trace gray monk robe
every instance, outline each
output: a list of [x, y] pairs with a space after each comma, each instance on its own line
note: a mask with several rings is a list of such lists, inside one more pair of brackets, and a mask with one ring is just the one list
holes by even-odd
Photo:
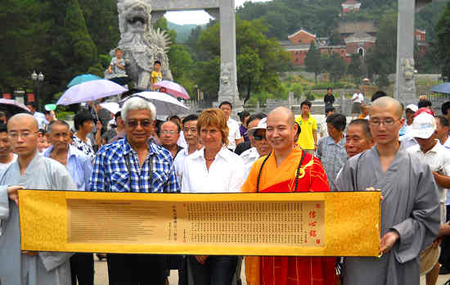
[[399, 233], [400, 238], [389, 252], [381, 257], [381, 259], [365, 257], [346, 257], [344, 263], [344, 285], [401, 285], [420, 285], [420, 263], [419, 257], [421, 250], [430, 245], [437, 236], [440, 222], [439, 201], [433, 175], [429, 167], [407, 152], [401, 147], [400, 148], [386, 173], [382, 172], [380, 160], [377, 150], [373, 148], [349, 159], [336, 180], [338, 191], [347, 191], [364, 190], [369, 187], [380, 189], [384, 198], [381, 204], [381, 237], [393, 228]]
[[72, 254], [68, 253], [60, 253], [40, 252], [35, 256], [29, 256], [21, 253], [20, 238], [20, 229], [18, 208], [15, 203], [8, 198], [7, 187], [18, 185], [23, 186], [28, 189], [67, 190], [77, 190], [76, 186], [73, 182], [68, 172], [63, 165], [56, 161], [36, 154], [26, 170], [22, 176], [20, 174], [20, 169], [18, 161], [14, 163], [8, 168], [0, 179], [0, 285], [71, 285], [70, 265], [69, 259]]

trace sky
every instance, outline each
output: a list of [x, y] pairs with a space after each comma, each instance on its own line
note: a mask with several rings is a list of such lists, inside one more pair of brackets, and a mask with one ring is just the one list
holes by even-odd
[[[164, 15], [170, 22], [182, 25], [185, 24], [204, 24], [208, 23], [211, 18], [205, 11], [179, 11], [175, 12], [169, 12]], [[253, 2], [266, 2], [272, 0], [235, 0], [236, 7], [242, 6], [244, 2], [248, 1]]]

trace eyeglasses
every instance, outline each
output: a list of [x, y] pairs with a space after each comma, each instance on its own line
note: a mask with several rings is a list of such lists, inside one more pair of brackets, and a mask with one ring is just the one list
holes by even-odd
[[253, 136], [256, 141], [260, 141], [264, 139], [265, 139], [267, 138], [263, 135], [253, 135]]
[[131, 120], [133, 121], [129, 121], [126, 123], [129, 127], [136, 128], [139, 124], [144, 128], [148, 127], [152, 125], [152, 122], [149, 120], [141, 120], [143, 121], [135, 120]]
[[178, 132], [172, 130], [170, 131], [165, 130], [165, 131], [160, 132], [165, 135], [169, 134], [172, 135], [176, 134], [177, 133], [178, 135]]
[[382, 124], [389, 127], [395, 125], [393, 124], [401, 119], [395, 119], [389, 118], [384, 120], [375, 119], [371, 119], [369, 120], [369, 124], [372, 126], [380, 126]]
[[24, 132], [20, 133], [14, 132], [8, 133], [8, 137], [11, 139], [15, 140], [19, 138], [20, 137], [22, 137], [22, 139], [27, 139], [32, 135], [40, 132], [38, 131], [34, 132]]

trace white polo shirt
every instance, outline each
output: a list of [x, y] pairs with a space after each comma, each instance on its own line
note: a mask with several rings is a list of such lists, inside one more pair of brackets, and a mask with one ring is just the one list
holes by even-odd
[[253, 164], [260, 156], [256, 148], [254, 147], [251, 148], [243, 152], [240, 156], [242, 159], [244, 164], [245, 172], [245, 179], [247, 178]]
[[239, 128], [239, 123], [236, 121], [230, 118], [229, 118], [227, 122], [228, 127], [229, 129], [229, 133], [228, 137], [229, 143], [227, 147], [232, 150], [234, 151], [236, 148], [236, 142], [234, 141], [241, 139], [241, 136]]
[[240, 192], [242, 186], [245, 181], [245, 174], [244, 163], [240, 157], [225, 147], [223, 147], [217, 154], [209, 169], [206, 168], [206, 161], [204, 157], [204, 148], [198, 150], [185, 158], [185, 160], [182, 172], [182, 184], [181, 191], [184, 193], [217, 193]]
[[356, 100], [352, 102], [357, 103], [358, 103], [362, 104], [364, 101], [364, 95], [361, 93], [356, 93], [352, 96], [352, 100], [356, 99]]
[[[437, 141], [436, 145], [430, 150], [426, 153], [423, 153], [419, 145], [415, 145], [407, 149], [407, 151], [418, 157], [422, 162], [428, 164], [432, 170], [446, 176], [450, 176], [450, 151], [443, 146]], [[441, 205], [441, 222], [445, 223], [446, 219], [445, 212], [445, 204], [447, 196], [447, 189], [437, 185], [439, 193], [439, 197]]]

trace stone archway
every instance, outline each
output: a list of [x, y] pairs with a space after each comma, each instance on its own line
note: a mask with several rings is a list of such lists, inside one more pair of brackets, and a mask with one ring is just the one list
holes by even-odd
[[204, 10], [214, 18], [220, 22], [220, 34], [221, 56], [220, 85], [218, 97], [219, 102], [224, 101], [230, 101], [237, 107], [241, 106], [237, 85], [236, 49], [236, 31], [235, 8], [235, 0], [143, 0], [150, 4], [152, 8], [152, 21], [153, 23], [162, 17], [168, 11], [197, 10]]

